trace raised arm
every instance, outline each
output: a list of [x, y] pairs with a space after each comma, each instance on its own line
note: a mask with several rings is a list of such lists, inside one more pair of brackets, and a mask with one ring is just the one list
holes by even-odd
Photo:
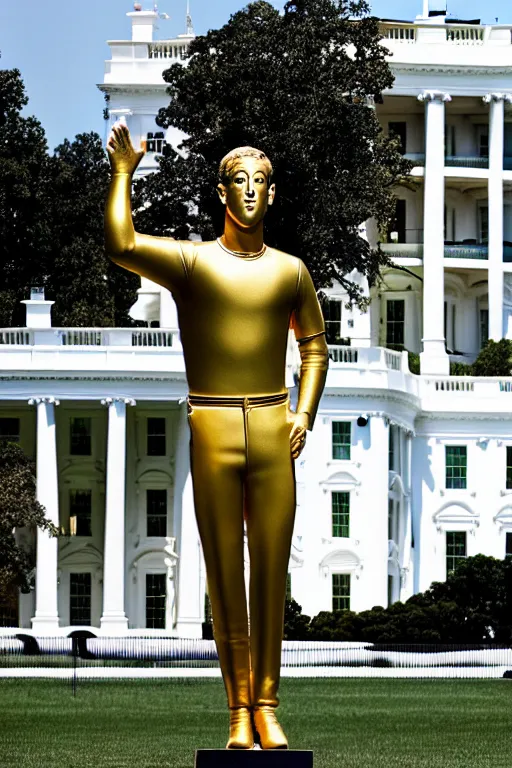
[[171, 289], [178, 288], [185, 277], [182, 250], [178, 241], [168, 238], [148, 236], [135, 232], [132, 219], [131, 200], [132, 177], [144, 154], [143, 150], [137, 151], [133, 147], [128, 129], [125, 124], [119, 122], [114, 125], [107, 144], [112, 173], [112, 177], [105, 210], [105, 242], [108, 255], [118, 265]]

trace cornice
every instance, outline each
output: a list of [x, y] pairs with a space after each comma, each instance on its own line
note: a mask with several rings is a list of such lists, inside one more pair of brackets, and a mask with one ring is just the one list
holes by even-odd
[[416, 417], [421, 411], [421, 402], [419, 397], [406, 392], [397, 391], [393, 392], [383, 389], [379, 389], [363, 391], [353, 389], [346, 389], [342, 390], [329, 387], [330, 391], [324, 391], [323, 397], [358, 398], [364, 399], [381, 400], [397, 403], [401, 405], [407, 405], [417, 412]]
[[459, 412], [441, 411], [437, 412], [433, 411], [422, 411], [418, 418], [427, 421], [436, 421], [440, 420], [445, 421], [512, 421], [512, 415], [510, 411], [488, 413], [482, 412], [476, 413], [470, 410], [463, 412]]
[[185, 373], [181, 374], [178, 371], [175, 375], [167, 373], [159, 376], [135, 375], [124, 375], [90, 376], [79, 375], [75, 376], [61, 375], [45, 375], [40, 373], [32, 375], [8, 375], [0, 374], [0, 381], [65, 381], [70, 381], [82, 383], [111, 381], [136, 383], [144, 381], [155, 382], [160, 382], [177, 381], [182, 382], [186, 381]]
[[157, 91], [165, 93], [169, 86], [166, 82], [149, 84], [143, 83], [117, 83], [113, 84], [107, 83], [98, 84], [97, 86], [99, 90], [105, 93], [117, 93], [126, 94], [127, 92], [135, 94], [145, 94]]
[[393, 73], [404, 74], [431, 74], [454, 75], [512, 75], [512, 65], [508, 66], [495, 66], [491, 65], [487, 66], [438, 64], [419, 63], [417, 64], [405, 63], [403, 64], [394, 62], [389, 64]]

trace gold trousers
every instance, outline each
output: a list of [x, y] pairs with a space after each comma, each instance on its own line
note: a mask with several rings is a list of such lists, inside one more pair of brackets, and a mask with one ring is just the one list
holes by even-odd
[[[294, 467], [290, 449], [290, 414], [287, 393], [268, 397], [243, 398], [189, 397], [189, 421], [191, 432], [191, 462], [196, 516], [205, 559], [215, 639], [230, 709], [245, 706], [277, 706], [287, 573], [296, 505]], [[250, 617], [250, 636], [244, 577], [244, 517], [246, 521], [250, 562], [249, 609]]]

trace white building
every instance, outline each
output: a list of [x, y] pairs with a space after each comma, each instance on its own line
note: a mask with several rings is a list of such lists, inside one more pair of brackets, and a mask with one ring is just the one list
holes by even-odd
[[[459, 558], [481, 552], [501, 558], [512, 551], [512, 380], [448, 376], [450, 359], [472, 361], [486, 339], [512, 335], [512, 112], [512, 25], [484, 26], [425, 13], [413, 22], [382, 21], [383, 43], [391, 50], [395, 84], [376, 108], [384, 130], [396, 133], [415, 164], [410, 180], [397, 190], [399, 201], [390, 242], [382, 244], [395, 261], [373, 290], [370, 312], [347, 311], [337, 287], [329, 290], [328, 332], [331, 364], [317, 422], [297, 467], [298, 513], [290, 561], [291, 593], [308, 614], [345, 607], [357, 611], [403, 599], [443, 578]], [[89, 626], [95, 634], [132, 631], [200, 636], [205, 604], [205, 574], [194, 516], [184, 399], [188, 388], [171, 295], [145, 280], [132, 314], [161, 325], [150, 330], [51, 328], [51, 304], [36, 294], [27, 303], [27, 328], [0, 330], [0, 436], [15, 438], [37, 461], [38, 496], [64, 534], [58, 541], [37, 533], [36, 591], [19, 600], [19, 625], [40, 632], [69, 632], [71, 628]], [[167, 99], [161, 72], [186, 49], [193, 33], [166, 41], [154, 41], [157, 12], [133, 11], [131, 41], [113, 41], [102, 89], [110, 98], [111, 121], [124, 114], [135, 140], [146, 140], [148, 150], [141, 173], [153, 170], [162, 141], [178, 141], [172, 131], [159, 138], [154, 116]], [[422, 376], [411, 375], [405, 349], [421, 353]]]

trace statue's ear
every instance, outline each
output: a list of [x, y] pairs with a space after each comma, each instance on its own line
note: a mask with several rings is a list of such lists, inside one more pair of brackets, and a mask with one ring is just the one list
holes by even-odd
[[222, 204], [226, 205], [227, 200], [226, 197], [226, 188], [224, 184], [220, 183], [217, 186], [217, 192], [219, 197]]
[[269, 187], [268, 192], [268, 204], [270, 207], [273, 203], [275, 198], [276, 191], [275, 184], [273, 184]]

